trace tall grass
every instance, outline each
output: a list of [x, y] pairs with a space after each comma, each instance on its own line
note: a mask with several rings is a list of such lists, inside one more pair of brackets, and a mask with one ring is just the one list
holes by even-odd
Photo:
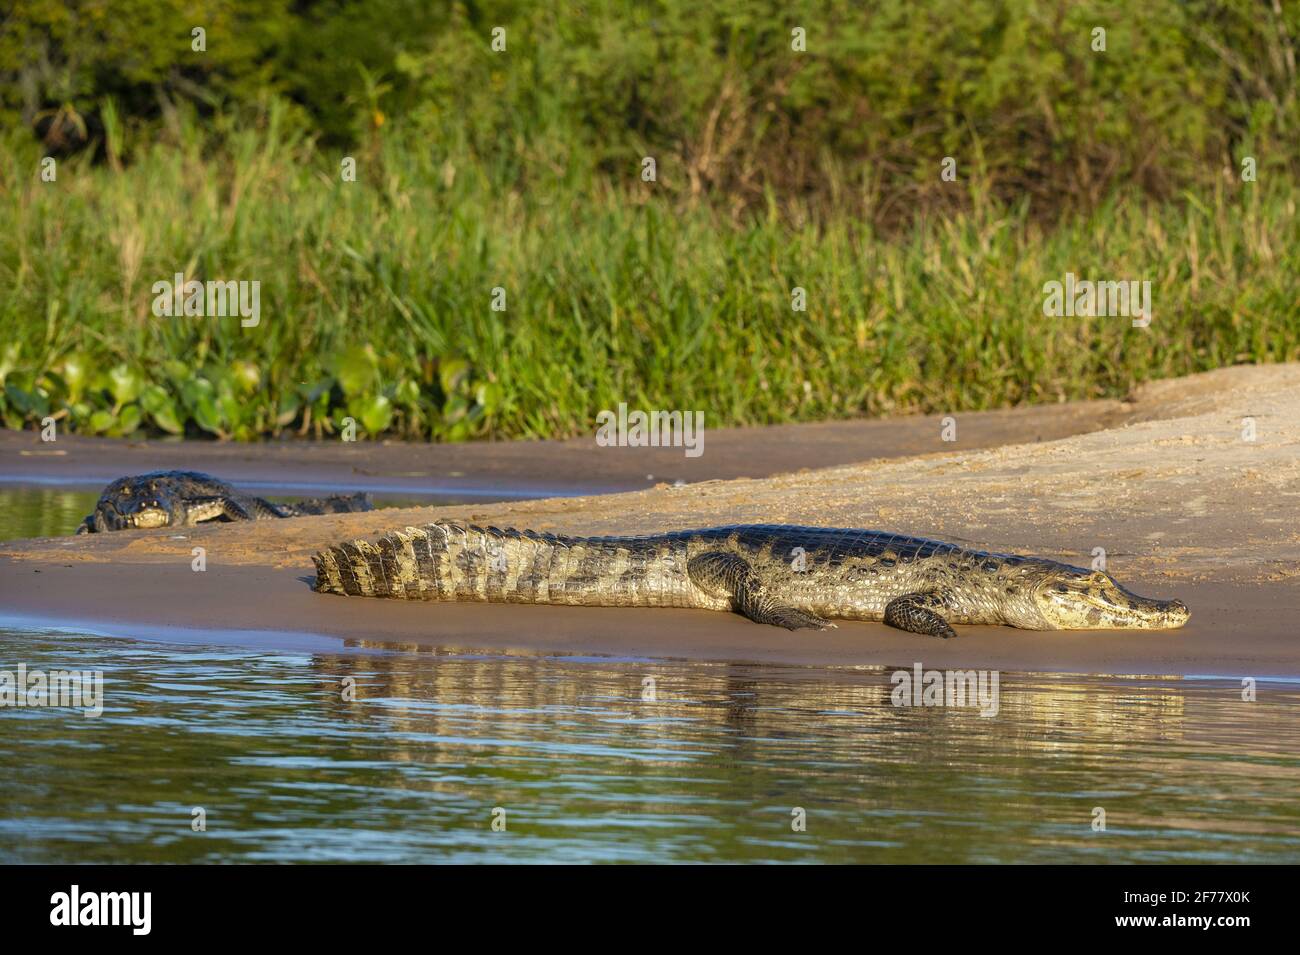
[[[635, 176], [536, 180], [530, 188], [503, 190], [470, 151], [392, 130], [356, 150], [358, 182], [341, 181], [340, 156], [288, 130], [274, 104], [256, 122], [208, 130], [184, 121], [122, 162], [62, 161], [55, 183], [40, 180], [38, 146], [15, 134], [0, 142], [0, 383], [0, 414], [8, 427], [34, 426], [49, 414], [76, 432], [121, 435], [141, 429], [248, 439], [286, 433], [327, 434], [351, 415], [363, 434], [456, 440], [474, 437], [554, 437], [588, 433], [600, 408], [704, 409], [709, 426], [976, 408], [1122, 394], [1136, 382], [1238, 363], [1300, 358], [1300, 189], [1284, 175], [1249, 183], [1226, 175], [1215, 189], [1160, 200], [1117, 192], [1093, 209], [1046, 224], [1021, 204], [998, 201], [974, 178], [951, 184], [969, 195], [964, 207], [882, 235], [850, 213], [801, 212], [796, 201], [738, 218], [705, 202], [686, 202]], [[1145, 330], [1122, 318], [1046, 318], [1042, 285], [1068, 272], [1083, 278], [1151, 280], [1155, 318]], [[155, 317], [151, 285], [180, 271], [192, 278], [260, 281], [261, 325], [243, 329], [237, 318]], [[792, 310], [793, 288], [806, 289], [807, 312]], [[505, 289], [506, 312], [490, 308], [496, 287]]]

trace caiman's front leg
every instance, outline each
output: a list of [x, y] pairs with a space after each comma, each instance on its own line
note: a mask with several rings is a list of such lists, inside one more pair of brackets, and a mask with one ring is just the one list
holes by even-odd
[[755, 622], [783, 627], [790, 630], [835, 628], [835, 624], [799, 609], [782, 604], [767, 594], [761, 580], [748, 563], [738, 555], [726, 552], [707, 552], [691, 559], [688, 564], [688, 575], [693, 583], [712, 596], [731, 600], [736, 610]]
[[129, 526], [117, 511], [110, 511], [97, 506], [93, 512], [85, 518], [77, 530], [76, 534], [103, 533], [112, 530], [122, 530]]
[[891, 600], [885, 607], [884, 622], [888, 625], [908, 632], [949, 638], [957, 636], [941, 612], [947, 607], [943, 594], [934, 592], [905, 594]]

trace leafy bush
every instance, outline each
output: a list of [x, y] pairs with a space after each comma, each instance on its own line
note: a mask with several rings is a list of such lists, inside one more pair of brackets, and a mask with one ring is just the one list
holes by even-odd
[[[1296, 68], [1300, 5], [1261, 0], [1193, 0], [1147, 3], [1136, 0], [928, 0], [792, 0], [622, 0], [592, 5], [404, 0], [86, 0], [53, 7], [41, 0], [17, 0], [0, 39], [0, 114], [57, 134], [83, 120], [88, 138], [103, 145], [113, 125], [168, 116], [177, 101], [211, 111], [260, 104], [271, 94], [293, 102], [292, 121], [330, 145], [366, 146], [385, 122], [415, 123], [430, 142], [478, 165], [496, 189], [551, 190], [561, 183], [590, 185], [596, 172], [626, 182], [644, 155], [659, 159], [662, 188], [682, 198], [706, 198], [727, 212], [765, 211], [770, 200], [866, 215], [877, 221], [908, 220], [919, 202], [947, 208], [970, 199], [939, 181], [941, 158], [957, 158], [963, 182], [978, 178], [988, 196], [1014, 203], [1030, 197], [1038, 213], [1049, 218], [1068, 206], [1094, 209], [1116, 187], [1137, 184], [1150, 196], [1169, 197], [1186, 187], [1210, 187], [1248, 151], [1270, 170], [1298, 172], [1294, 141], [1300, 129]], [[207, 29], [207, 51], [191, 50], [191, 27]], [[495, 27], [505, 29], [506, 52], [490, 50]], [[796, 26], [806, 32], [806, 52], [791, 50]], [[1105, 52], [1093, 49], [1096, 29], [1105, 29]]]

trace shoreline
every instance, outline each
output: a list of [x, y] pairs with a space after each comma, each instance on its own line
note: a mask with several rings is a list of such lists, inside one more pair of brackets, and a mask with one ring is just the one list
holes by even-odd
[[[808, 667], [909, 669], [919, 662], [927, 669], [986, 669], [1024, 673], [1227, 680], [1249, 677], [1274, 683], [1300, 683], [1300, 658], [1290, 637], [1300, 586], [1290, 586], [1285, 603], [1270, 598], [1265, 588], [1201, 584], [1192, 593], [1197, 608], [1193, 621], [1178, 631], [1027, 631], [1006, 627], [959, 627], [956, 639], [944, 640], [900, 632], [878, 623], [839, 621], [836, 631], [794, 633], [755, 624], [736, 614], [698, 610], [599, 608], [377, 600], [314, 594], [298, 569], [227, 568], [210, 584], [184, 588], [191, 571], [154, 570], [146, 576], [97, 573], [95, 568], [73, 567], [58, 575], [45, 567], [29, 598], [6, 603], [0, 624], [13, 623], [16, 629], [88, 630], [114, 637], [187, 645], [228, 645], [281, 652], [400, 651], [546, 655]], [[76, 604], [60, 612], [50, 610], [49, 587], [78, 592]], [[1241, 627], [1237, 609], [1243, 602], [1260, 608], [1248, 628]], [[169, 599], [144, 605], [160, 581]], [[0, 576], [22, 572], [0, 558]], [[198, 619], [221, 620], [220, 627], [195, 623]], [[232, 606], [229, 593], [239, 593], [241, 601]]]
[[[1198, 671], [1188, 664], [1171, 673], [1157, 665], [1150, 671], [1122, 661], [1111, 669], [1092, 669], [1098, 656], [1080, 652], [1078, 647], [1056, 647], [1030, 661], [1023, 653], [1024, 647], [1008, 647], [1009, 654], [1027, 664], [1005, 665], [985, 647], [959, 647], [951, 640], [934, 646], [955, 647], [956, 653], [931, 654], [923, 651], [931, 643], [914, 643], [910, 652], [893, 643], [882, 648], [877, 662], [863, 662], [855, 657], [831, 658], [825, 646], [811, 646], [787, 653], [784, 646], [763, 657], [714, 655], [697, 643], [673, 645], [672, 652], [641, 653], [621, 652], [603, 641], [599, 650], [572, 647], [566, 639], [552, 646], [544, 635], [521, 646], [517, 640], [492, 641], [489, 630], [459, 643], [415, 632], [399, 637], [370, 639], [338, 633], [269, 629], [243, 629], [132, 622], [108, 623], [85, 618], [0, 613], [0, 630], [65, 633], [180, 646], [237, 648], [257, 652], [342, 654], [423, 653], [442, 657], [529, 657], [646, 664], [667, 663], [786, 668], [805, 670], [893, 672], [923, 665], [925, 669], [989, 669], [1028, 676], [1085, 677], [1106, 680], [1177, 680], [1181, 682], [1230, 682], [1235, 688], [1245, 676], [1267, 685], [1300, 686], [1300, 670], [1290, 673], [1262, 673], [1258, 667], [1237, 667], [1229, 672]], [[956, 641], [969, 636], [999, 636], [1007, 627], [962, 628]], [[644, 618], [632, 621], [632, 630], [663, 633]], [[1213, 667], [1225, 659], [1210, 653], [1193, 658]], [[864, 624], [861, 636], [870, 637], [881, 624]], [[563, 613], [574, 608], [540, 608]]]

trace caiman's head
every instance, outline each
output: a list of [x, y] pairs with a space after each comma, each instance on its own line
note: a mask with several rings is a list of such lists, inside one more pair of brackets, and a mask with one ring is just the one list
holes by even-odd
[[117, 530], [132, 528], [153, 528], [167, 526], [171, 521], [171, 493], [165, 481], [151, 475], [123, 478], [109, 485], [102, 494], [96, 507], [96, 512], [110, 529]]
[[1088, 570], [1048, 561], [1034, 562], [1022, 569], [1021, 581], [1026, 585], [1028, 601], [1020, 601], [1022, 611], [1035, 612], [1042, 618], [1039, 629], [1174, 629], [1182, 627], [1189, 618], [1189, 610], [1181, 600], [1163, 600], [1141, 597], [1129, 591], [1104, 572]]

